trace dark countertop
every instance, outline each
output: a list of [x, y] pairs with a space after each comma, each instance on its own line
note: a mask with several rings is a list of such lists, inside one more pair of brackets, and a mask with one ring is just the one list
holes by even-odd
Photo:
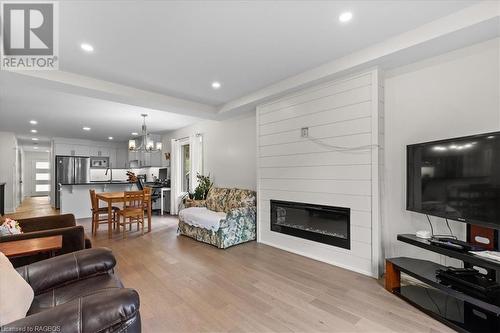
[[75, 185], [133, 185], [136, 183], [132, 183], [125, 181], [95, 181], [91, 182], [82, 183], [70, 184], [66, 183], [62, 183], [60, 184], [64, 186]]

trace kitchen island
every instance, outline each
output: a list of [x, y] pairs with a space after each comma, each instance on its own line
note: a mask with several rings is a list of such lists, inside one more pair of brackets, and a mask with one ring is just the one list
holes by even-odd
[[91, 218], [91, 204], [89, 190], [91, 189], [95, 189], [96, 193], [105, 192], [114, 192], [133, 191], [138, 189], [135, 183], [131, 183], [124, 181], [95, 181], [97, 182], [92, 182], [73, 184], [60, 184], [60, 213], [65, 214], [69, 213], [74, 214], [75, 218]]

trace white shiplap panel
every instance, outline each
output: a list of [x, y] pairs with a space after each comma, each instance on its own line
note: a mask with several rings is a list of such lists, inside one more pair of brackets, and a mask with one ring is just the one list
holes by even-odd
[[306, 153], [281, 156], [274, 156], [260, 157], [259, 162], [261, 168], [270, 167], [285, 167], [308, 166], [335, 165], [344, 165], [349, 164], [353, 165], [358, 164], [371, 164], [371, 156], [369, 151], [352, 153], [340, 152], [328, 152]]
[[336, 165], [334, 166], [318, 166], [285, 168], [279, 167], [261, 168], [260, 178], [275, 179], [308, 179], [331, 180], [371, 180], [371, 165]]
[[309, 127], [321, 125], [335, 122], [339, 122], [371, 116], [371, 103], [370, 101], [341, 107], [334, 109], [283, 120], [267, 124], [260, 125], [259, 132], [261, 136], [264, 135], [273, 134], [290, 130], [309, 126]]
[[336, 180], [314, 179], [278, 179], [274, 178], [272, 179], [260, 179], [261, 189], [264, 190], [275, 190], [301, 192], [299, 191], [312, 192], [329, 193], [369, 196], [371, 195], [371, 180]]
[[[267, 146], [259, 146], [260, 155], [261, 157], [270, 156], [278, 156], [300, 154], [304, 153], [325, 152], [330, 152], [335, 151], [334, 147], [345, 148], [357, 148], [371, 145], [371, 134], [355, 134], [348, 136], [334, 138], [322, 139], [314, 141], [310, 139], [305, 139], [304, 141], [292, 143]], [[342, 153], [346, 155], [351, 154], [363, 154], [366, 152], [361, 150], [354, 151], [342, 151]]]
[[339, 248], [311, 241], [290, 236], [269, 231], [263, 231], [261, 237], [261, 242], [265, 244], [279, 248], [283, 250], [298, 254], [344, 268], [352, 270], [367, 275], [371, 275], [371, 258], [365, 258], [354, 255], [349, 251], [339, 251]]
[[[366, 118], [355, 119], [342, 122], [328, 123], [311, 127], [308, 128], [308, 134], [310, 138], [321, 139], [352, 135], [357, 134], [366, 134], [371, 132], [371, 117], [364, 117]], [[259, 139], [260, 146], [273, 145], [285, 143], [289, 143], [306, 141], [310, 139], [301, 137], [301, 128], [297, 128], [290, 131], [261, 136]], [[303, 125], [306, 127], [307, 123]]]
[[[378, 121], [382, 90], [378, 84], [378, 69], [338, 81], [327, 82], [289, 95], [257, 107], [257, 147], [258, 169], [257, 173], [258, 203], [258, 225], [259, 241], [290, 251], [374, 276], [378, 273], [374, 261], [373, 236], [374, 222], [378, 225], [378, 219], [372, 218], [375, 211], [372, 206], [378, 202], [374, 188], [378, 188], [378, 177], [374, 170], [374, 158], [379, 157], [378, 139], [383, 138], [384, 129]], [[351, 250], [344, 249], [269, 231], [270, 199], [351, 208]], [[299, 130], [303, 127], [309, 127], [309, 138], [302, 138]]]
[[289, 107], [327, 96], [336, 94], [357, 88], [369, 85], [371, 84], [371, 75], [369, 74], [357, 77], [332, 83], [325, 84], [282, 98], [277, 101], [260, 106], [259, 109], [261, 115], [276, 110]]
[[351, 239], [357, 242], [365, 243], [366, 244], [371, 245], [371, 239], [372, 237], [371, 232], [371, 228], [366, 228], [351, 224]]
[[315, 100], [309, 101], [305, 103], [278, 110], [264, 114], [260, 114], [260, 124], [263, 124], [280, 121], [291, 118], [305, 115], [327, 110], [332, 110], [344, 106], [357, 104], [371, 100], [371, 86], [366, 86], [364, 87], [358, 88], [330, 96], [325, 97]]
[[369, 212], [371, 209], [371, 196], [358, 196], [335, 194], [308, 192], [292, 192], [288, 191], [266, 190], [261, 189], [260, 194], [260, 199], [266, 201], [273, 199], [278, 200], [307, 203], [341, 207], [350, 208], [356, 210]]

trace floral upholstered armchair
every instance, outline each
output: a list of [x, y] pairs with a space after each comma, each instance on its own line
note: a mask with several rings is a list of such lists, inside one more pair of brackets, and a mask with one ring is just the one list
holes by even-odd
[[256, 239], [256, 192], [250, 190], [231, 188], [233, 189], [212, 187], [208, 193], [206, 200], [193, 200], [186, 202], [186, 208], [179, 212], [179, 221], [178, 232], [183, 235], [193, 238], [199, 241], [214, 245], [219, 248], [225, 248]]

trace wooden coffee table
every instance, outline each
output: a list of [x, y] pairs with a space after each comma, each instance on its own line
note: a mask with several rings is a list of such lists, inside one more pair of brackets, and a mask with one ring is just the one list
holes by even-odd
[[0, 243], [0, 252], [2, 252], [8, 257], [20, 257], [40, 253], [44, 253], [49, 252], [51, 257], [54, 256], [56, 250], [62, 249], [62, 235], [53, 236], [45, 237], [28, 239], [6, 242]]

